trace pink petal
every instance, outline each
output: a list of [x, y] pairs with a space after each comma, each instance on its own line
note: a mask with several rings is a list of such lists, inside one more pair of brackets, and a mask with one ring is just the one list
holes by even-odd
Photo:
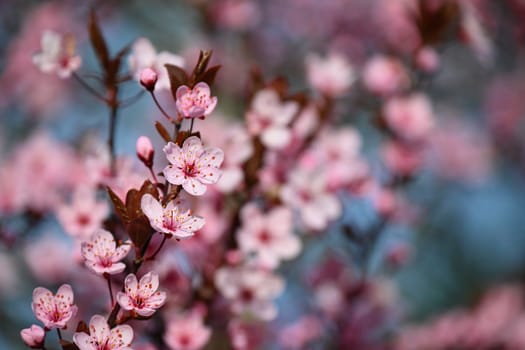
[[100, 315], [95, 315], [91, 318], [89, 326], [90, 334], [91, 338], [95, 340], [100, 344], [104, 344], [110, 335], [110, 330], [108, 325], [104, 317]]
[[222, 171], [216, 168], [212, 167], [205, 167], [200, 169], [200, 174], [199, 179], [202, 183], [207, 184], [214, 184], [218, 182], [222, 174]]
[[161, 204], [150, 194], [145, 194], [141, 199], [141, 208], [143, 212], [148, 218], [150, 222], [153, 220], [161, 220], [163, 213], [163, 209]]
[[281, 127], [272, 127], [274, 128], [269, 128], [264, 131], [261, 136], [261, 140], [265, 146], [271, 149], [280, 149], [288, 145], [291, 139], [291, 134], [290, 130], [284, 127], [280, 128]]
[[146, 302], [146, 306], [149, 308], [156, 309], [160, 308], [165, 302], [167, 297], [166, 293], [162, 291], [154, 293], [151, 297], [148, 298]]
[[122, 292], [118, 292], [116, 298], [117, 301], [124, 310], [133, 310], [134, 308], [134, 306], [131, 299], [127, 294]]
[[130, 250], [131, 250], [132, 246], [131, 247], [131, 242], [126, 242], [117, 247], [117, 248], [113, 256], [112, 260], [114, 263], [119, 261], [126, 257]]
[[108, 344], [111, 349], [120, 349], [130, 345], [133, 339], [133, 329], [128, 325], [119, 325], [111, 330], [110, 338]]
[[138, 288], [138, 284], [137, 277], [133, 274], [128, 274], [125, 279], [125, 293], [132, 297], [136, 295]]
[[143, 296], [148, 297], [151, 295], [158, 289], [159, 285], [159, 276], [153, 272], [149, 272], [143, 276], [140, 280], [139, 285], [139, 291]]
[[204, 226], [206, 222], [204, 218], [197, 216], [195, 216], [190, 219], [186, 221], [181, 225], [181, 229], [182, 229], [189, 232], [194, 232], [199, 230]]
[[83, 332], [78, 332], [73, 335], [73, 342], [77, 345], [80, 350], [97, 350], [97, 347], [93, 344], [91, 342], [91, 336]]
[[124, 263], [120, 262], [116, 263], [111, 264], [111, 266], [105, 268], [104, 271], [106, 273], [111, 274], [111, 275], [120, 273], [124, 271], [126, 267], [126, 266]]
[[215, 108], [218, 102], [217, 96], [216, 98], [215, 96], [210, 98], [208, 106], [205, 111], [204, 114], [207, 115], [211, 114]]
[[183, 172], [178, 168], [173, 166], [167, 166], [164, 170], [163, 172], [166, 179], [169, 183], [176, 185], [181, 185], [185, 180], [185, 176]]
[[180, 85], [182, 86], [179, 86], [176, 92], [176, 98], [177, 100], [184, 96], [185, 95], [192, 90], [187, 86], [185, 85]]
[[181, 149], [179, 146], [172, 142], [168, 142], [168, 144], [164, 146], [163, 150], [166, 156], [166, 157], [170, 163], [179, 167], [183, 167], [184, 165], [184, 157]]
[[182, 185], [185, 191], [192, 195], [199, 196], [203, 195], [206, 191], [206, 186], [199, 181], [198, 179], [192, 178], [188, 178]]
[[224, 159], [224, 153], [221, 149], [217, 148], [207, 148], [201, 157], [200, 161], [199, 159], [199, 164], [204, 167], [216, 167], [216, 168], [220, 167]]
[[193, 160], [197, 158], [202, 154], [204, 150], [203, 148], [202, 141], [196, 136], [191, 136], [184, 141], [183, 146], [183, 152], [186, 156], [186, 160], [188, 161]]

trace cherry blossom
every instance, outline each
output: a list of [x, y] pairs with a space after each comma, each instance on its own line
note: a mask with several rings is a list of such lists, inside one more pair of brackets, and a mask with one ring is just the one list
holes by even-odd
[[141, 71], [140, 76], [140, 82], [143, 87], [150, 92], [153, 91], [158, 80], [158, 74], [152, 69], [150, 68], [146, 68]]
[[312, 342], [322, 336], [323, 330], [320, 320], [313, 316], [309, 315], [305, 316], [293, 323], [284, 327], [279, 334], [279, 342], [282, 347], [286, 349], [302, 349], [307, 348], [308, 343]]
[[99, 315], [93, 315], [89, 324], [89, 334], [82, 332], [76, 332], [73, 336], [73, 342], [77, 345], [80, 350], [133, 350], [129, 347], [133, 339], [133, 329], [128, 325], [120, 325], [110, 329], [108, 324], [103, 316]]
[[168, 182], [175, 185], [182, 185], [185, 191], [193, 195], [198, 196], [203, 195], [206, 191], [206, 185], [216, 183], [219, 179], [221, 175], [220, 167], [224, 158], [224, 154], [222, 150], [218, 148], [204, 148], [200, 139], [194, 135], [184, 141], [182, 148], [170, 141], [163, 149], [170, 164], [164, 170], [164, 174]]
[[43, 347], [45, 336], [45, 330], [41, 327], [37, 325], [33, 325], [29, 328], [23, 329], [20, 333], [21, 338], [28, 347], [36, 349], [40, 349]]
[[252, 135], [259, 135], [263, 144], [270, 149], [281, 149], [289, 144], [291, 137], [291, 132], [288, 126], [299, 110], [299, 106], [295, 101], [282, 102], [277, 92], [271, 89], [265, 89], [257, 92], [252, 101], [250, 110], [246, 113], [246, 118], [248, 130]]
[[71, 204], [63, 204], [57, 208], [57, 217], [67, 233], [75, 237], [82, 239], [88, 239], [96, 230], [101, 228], [103, 222], [109, 213], [109, 207], [107, 201], [97, 201], [95, 188], [84, 186], [79, 186], [73, 193]]
[[185, 63], [184, 59], [180, 56], [164, 51], [157, 53], [155, 48], [149, 40], [145, 38], [139, 38], [134, 43], [132, 47], [128, 62], [133, 75], [137, 81], [140, 81], [143, 70], [149, 68], [157, 74], [157, 81], [155, 85], [155, 91], [170, 90], [170, 83], [167, 71], [164, 65], [169, 64], [175, 65], [180, 67], [184, 67]]
[[170, 234], [180, 239], [187, 238], [194, 235], [194, 232], [199, 230], [205, 225], [205, 219], [201, 217], [191, 215], [191, 210], [182, 208], [182, 201], [170, 201], [164, 209], [160, 202], [156, 200], [151, 194], [145, 194], [141, 200], [141, 209], [148, 218], [152, 227], [159, 232]]
[[73, 304], [74, 297], [72, 288], [67, 284], [60, 286], [55, 296], [48, 289], [41, 287], [34, 288], [33, 295], [32, 309], [35, 315], [44, 325], [47, 329], [60, 328], [65, 328], [67, 323], [77, 312], [77, 306]]
[[410, 141], [422, 141], [428, 136], [434, 125], [434, 118], [430, 102], [427, 96], [420, 93], [416, 93], [406, 97], [398, 97], [388, 100], [384, 106], [383, 113], [388, 126], [398, 135], [404, 139]]
[[81, 67], [81, 56], [75, 55], [74, 48], [74, 39], [69, 35], [64, 36], [52, 31], [48, 30], [43, 33], [41, 40], [41, 51], [33, 56], [33, 62], [43, 73], [56, 73], [61, 78], [67, 78], [76, 70]]
[[301, 241], [293, 234], [292, 217], [292, 212], [286, 207], [282, 206], [274, 208], [266, 214], [263, 214], [255, 204], [251, 203], [245, 206], [241, 212], [241, 218], [242, 224], [237, 234], [238, 239], [241, 250], [247, 253], [255, 253], [256, 261], [263, 266], [272, 269], [276, 268], [281, 260], [290, 259], [298, 255], [301, 247]]
[[209, 95], [211, 94], [210, 88], [206, 82], [198, 82], [193, 88], [183, 85], [178, 88], [176, 92], [176, 105], [179, 115], [183, 118], [198, 118], [203, 119], [207, 116], [212, 113], [216, 106], [218, 101], [217, 97]]
[[81, 247], [82, 256], [85, 260], [85, 265], [90, 269], [97, 274], [117, 274], [124, 271], [126, 265], [120, 260], [124, 259], [131, 249], [131, 242], [125, 242], [117, 247], [113, 235], [109, 232], [100, 228], [92, 237], [90, 242], [82, 242]]
[[403, 90], [409, 86], [410, 82], [408, 74], [400, 61], [393, 57], [377, 55], [373, 57], [369, 60], [364, 68], [363, 75], [363, 80], [366, 87], [372, 92], [381, 95], [390, 95]]
[[246, 266], [240, 266], [238, 267], [223, 267], [218, 270], [215, 275], [215, 282], [222, 295], [226, 298], [231, 301], [232, 311], [237, 314], [247, 314], [261, 320], [268, 321], [274, 319], [277, 315], [277, 308], [271, 301], [281, 294], [284, 288], [284, 281], [279, 277], [267, 271]]
[[349, 88], [356, 78], [355, 72], [352, 66], [347, 61], [345, 57], [339, 54], [332, 53], [325, 58], [312, 54], [308, 55], [306, 59], [306, 63], [308, 78], [310, 85], [326, 95], [333, 97], [339, 96]]
[[198, 312], [192, 311], [189, 313], [177, 316], [168, 321], [166, 331], [164, 335], [164, 340], [170, 349], [175, 350], [198, 350], [205, 346], [209, 340], [211, 335], [211, 329], [203, 324], [203, 317]]
[[148, 272], [137, 283], [137, 278], [134, 274], [130, 274], [125, 278], [124, 285], [125, 292], [119, 292], [117, 295], [117, 300], [123, 309], [136, 312], [138, 315], [147, 317], [153, 315], [155, 311], [165, 303], [166, 299], [166, 293], [161, 291], [157, 291], [159, 284], [159, 278], [158, 274], [152, 272]]
[[290, 174], [288, 181], [281, 189], [280, 196], [284, 203], [299, 211], [302, 221], [307, 228], [315, 230], [321, 230], [325, 228], [331, 220], [335, 219], [340, 215], [342, 210], [341, 205], [335, 194], [328, 192], [326, 185], [326, 178], [324, 174], [319, 172], [308, 172], [298, 169]]

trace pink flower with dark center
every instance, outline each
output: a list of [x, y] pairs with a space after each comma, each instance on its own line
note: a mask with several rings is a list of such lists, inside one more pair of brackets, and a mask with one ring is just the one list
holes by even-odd
[[73, 342], [77, 345], [80, 350], [132, 350], [129, 346], [133, 339], [133, 329], [128, 325], [120, 325], [111, 329], [103, 316], [99, 315], [94, 315], [91, 319], [89, 325], [89, 334], [82, 332], [78, 332], [73, 335]]
[[109, 207], [106, 201], [97, 201], [95, 188], [82, 186], [74, 191], [71, 204], [62, 204], [57, 210], [57, 216], [65, 231], [71, 235], [81, 239], [88, 239], [96, 230], [101, 228], [103, 222], [109, 213]]
[[161, 291], [157, 291], [159, 284], [159, 277], [156, 273], [148, 272], [139, 281], [138, 283], [136, 275], [130, 273], [125, 280], [125, 292], [119, 292], [117, 295], [117, 300], [118, 302], [124, 310], [133, 311], [142, 316], [150, 316], [166, 302], [166, 293]]
[[180, 201], [170, 201], [165, 208], [150, 194], [145, 194], [141, 200], [141, 206], [142, 210], [149, 220], [152, 227], [159, 232], [170, 234], [178, 238], [187, 238], [194, 235], [194, 232], [199, 230], [205, 225], [205, 219], [201, 217], [191, 215], [191, 210], [180, 207], [181, 203]]
[[204, 82], [199, 82], [192, 89], [187, 86], [183, 85], [178, 88], [176, 92], [176, 105], [179, 115], [184, 118], [199, 118], [203, 119], [213, 112], [217, 104], [217, 97], [211, 95], [210, 87]]
[[81, 56], [75, 55], [74, 48], [74, 39], [69, 35], [63, 36], [55, 32], [47, 30], [43, 33], [41, 41], [41, 47], [42, 51], [33, 56], [33, 62], [43, 73], [56, 73], [61, 78], [67, 78], [76, 70], [81, 66]]
[[182, 185], [185, 191], [193, 195], [198, 196], [203, 195], [206, 191], [206, 185], [215, 183], [219, 180], [221, 173], [219, 169], [224, 159], [224, 154], [222, 150], [218, 148], [204, 148], [200, 139], [194, 135], [184, 141], [182, 148], [170, 141], [163, 149], [167, 158], [171, 164], [164, 169], [164, 174], [168, 182], [175, 185]]
[[246, 266], [241, 266], [232, 268], [224, 267], [218, 270], [215, 276], [215, 282], [222, 295], [231, 301], [232, 311], [237, 314], [247, 314], [261, 320], [268, 321], [274, 319], [277, 315], [277, 308], [271, 301], [281, 294], [284, 288], [284, 280], [268, 271]]
[[204, 325], [202, 316], [195, 312], [191, 312], [174, 318], [168, 322], [166, 332], [164, 335], [164, 340], [170, 349], [175, 350], [197, 350], [202, 348], [208, 342], [211, 335], [211, 330]]
[[387, 56], [378, 55], [371, 58], [363, 69], [363, 82], [367, 89], [376, 94], [385, 96], [386, 95], [391, 95], [407, 88], [410, 84], [410, 80], [407, 71], [400, 61], [395, 58]]
[[430, 101], [427, 96], [421, 93], [415, 93], [406, 97], [398, 97], [388, 100], [384, 106], [383, 111], [384, 117], [389, 127], [395, 134], [408, 141], [424, 141], [429, 135], [434, 125], [434, 117]]
[[106, 230], [100, 229], [92, 237], [91, 242], [82, 242], [81, 247], [81, 253], [87, 267], [97, 274], [117, 274], [124, 271], [126, 265], [120, 261], [129, 253], [131, 247], [131, 242], [125, 242], [117, 247], [115, 240], [112, 234]]
[[255, 204], [248, 204], [241, 210], [241, 215], [242, 225], [238, 232], [238, 239], [241, 250], [246, 253], [255, 253], [256, 261], [263, 266], [272, 269], [276, 268], [279, 264], [280, 260], [291, 259], [299, 254], [301, 247], [301, 241], [293, 234], [292, 215], [291, 210], [283, 206], [274, 208], [266, 214], [262, 213]]
[[33, 295], [32, 310], [37, 318], [42, 322], [47, 329], [60, 328], [65, 328], [67, 323], [77, 312], [77, 308], [73, 303], [74, 297], [71, 285], [65, 284], [60, 287], [54, 296], [48, 289], [41, 287], [34, 288]]
[[40, 349], [42, 348], [44, 344], [45, 334], [45, 330], [37, 325], [33, 325], [29, 328], [23, 329], [20, 333], [21, 337], [25, 344], [31, 348]]

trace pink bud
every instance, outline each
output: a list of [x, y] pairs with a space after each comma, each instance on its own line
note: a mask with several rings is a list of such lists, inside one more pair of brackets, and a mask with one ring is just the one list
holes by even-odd
[[44, 344], [45, 332], [43, 328], [37, 325], [33, 325], [29, 328], [23, 329], [20, 333], [21, 337], [25, 344], [31, 348], [42, 348], [43, 344]]
[[136, 150], [138, 158], [149, 168], [153, 165], [153, 161], [154, 151], [152, 144], [149, 138], [145, 136], [140, 136], [137, 140], [136, 146]]
[[431, 73], [435, 71], [439, 68], [440, 63], [440, 59], [437, 53], [433, 48], [429, 47], [422, 47], [416, 54], [415, 61], [419, 68], [426, 72]]
[[158, 78], [158, 77], [157, 73], [152, 69], [150, 68], [146, 68], [141, 71], [140, 76], [140, 83], [149, 91], [153, 91], [157, 82]]

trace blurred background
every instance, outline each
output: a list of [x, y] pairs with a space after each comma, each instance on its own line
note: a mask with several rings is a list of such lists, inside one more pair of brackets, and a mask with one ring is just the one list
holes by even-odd
[[[423, 164], [397, 194], [404, 208], [396, 219], [389, 220], [370, 254], [369, 274], [389, 285], [382, 288], [383, 297], [394, 301], [392, 322], [382, 326], [390, 340], [377, 349], [392, 349], [394, 340], [418, 336], [406, 331], [411, 324], [433, 329], [436, 339], [440, 329], [432, 321], [459, 309], [475, 313], [489, 292], [505, 286], [521, 293], [525, 275], [525, 2], [520, 0], [425, 0], [431, 15], [418, 17], [411, 12], [417, 1], [391, 0], [233, 0], [55, 1], [4, 0], [0, 2], [0, 321], [0, 349], [23, 349], [18, 332], [35, 320], [30, 307], [32, 288], [61, 274], [51, 260], [73, 246], [60, 225], [51, 214], [38, 211], [39, 203], [12, 203], [19, 185], [39, 197], [46, 197], [45, 189], [38, 186], [39, 171], [22, 176], [9, 169], [20, 149], [32, 149], [45, 164], [47, 158], [66, 157], [60, 171], [69, 171], [65, 143], [71, 150], [84, 148], [93, 138], [106, 140], [107, 111], [73, 81], [43, 74], [32, 63], [32, 55], [40, 50], [41, 33], [47, 29], [75, 34], [84, 74], [99, 70], [85, 30], [90, 8], [95, 8], [110, 49], [114, 52], [139, 37], [147, 37], [159, 51], [170, 51], [194, 63], [201, 49], [213, 49], [213, 63], [223, 65], [213, 88], [220, 101], [215, 113], [230, 121], [241, 120], [247, 107], [252, 69], [257, 66], [266, 78], [286, 77], [293, 92], [310, 91], [305, 60], [311, 54], [337, 53], [344, 56], [357, 72], [358, 82], [335, 101], [336, 126], [354, 125], [362, 136], [363, 154], [372, 170], [380, 168], [381, 150], [386, 138], [376, 121], [385, 97], [368, 93], [362, 79], [366, 66], [375, 55], [393, 56], [405, 65], [415, 90], [425, 93], [432, 103], [435, 126]], [[293, 281], [319, 267], [320, 257], [331, 257], [356, 270], [361, 263], [359, 244], [349, 232], [375, 221], [378, 215], [369, 202], [354, 194], [343, 195], [344, 214], [319, 241], [305, 243], [302, 255], [281, 268], [289, 287], [278, 300], [279, 312], [276, 329], [298, 317], [307, 303], [305, 283]], [[160, 116], [150, 98], [145, 97], [121, 112], [116, 139], [116, 153], [134, 157], [137, 137], [147, 134], [160, 148], [161, 144], [152, 124]], [[411, 67], [421, 46], [433, 48], [430, 73]], [[505, 307], [521, 310], [521, 302], [513, 299], [474, 319], [504, 319]], [[376, 349], [358, 345], [339, 346], [317, 343], [309, 348]], [[137, 83], [124, 84], [122, 94], [130, 96], [142, 90]], [[461, 345], [436, 347], [440, 349], [490, 349], [484, 345]], [[492, 348], [521, 349], [518, 344]], [[35, 135], [45, 135], [46, 140], [35, 141]], [[277, 343], [264, 348], [283, 348]], [[42, 237], [55, 237], [51, 244]], [[504, 321], [516, 324], [518, 317]], [[422, 350], [434, 347], [419, 345]]]

